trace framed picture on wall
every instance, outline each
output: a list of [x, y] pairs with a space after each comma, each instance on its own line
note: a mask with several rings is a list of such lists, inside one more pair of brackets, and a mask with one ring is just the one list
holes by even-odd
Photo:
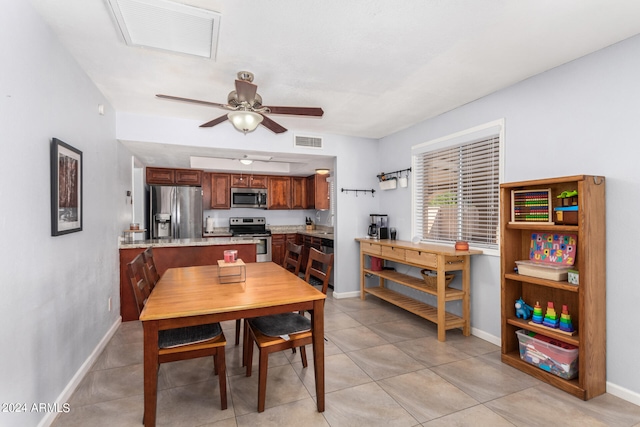
[[82, 196], [82, 168], [82, 152], [54, 137], [51, 144], [51, 214], [52, 224], [51, 235], [56, 236], [81, 231], [83, 223]]

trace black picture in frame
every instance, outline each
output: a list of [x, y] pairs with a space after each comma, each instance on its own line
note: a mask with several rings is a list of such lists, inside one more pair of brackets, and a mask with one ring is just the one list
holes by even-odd
[[51, 235], [56, 236], [81, 231], [83, 223], [83, 204], [82, 187], [83, 169], [82, 152], [58, 139], [53, 137], [51, 145], [51, 218], [52, 224]]

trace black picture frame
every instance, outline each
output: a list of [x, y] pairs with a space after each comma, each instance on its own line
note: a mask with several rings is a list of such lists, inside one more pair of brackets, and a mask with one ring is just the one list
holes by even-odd
[[81, 151], [56, 138], [52, 138], [51, 149], [51, 236], [57, 236], [82, 231], [83, 223], [83, 159]]

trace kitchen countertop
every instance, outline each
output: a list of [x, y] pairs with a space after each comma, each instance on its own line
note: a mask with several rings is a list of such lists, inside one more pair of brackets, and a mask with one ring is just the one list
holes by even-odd
[[[266, 227], [271, 231], [272, 234], [290, 234], [297, 233], [310, 236], [334, 240], [333, 227], [319, 226], [317, 229], [308, 231], [305, 225], [283, 225], [281, 226], [270, 226]], [[231, 237], [231, 234], [228, 230], [228, 228], [216, 227], [211, 233], [203, 232], [203, 237], [208, 238], [217, 237], [215, 238], [227, 237]]]
[[[119, 249], [128, 249], [154, 247], [169, 247], [192, 246], [228, 245], [235, 244], [255, 244], [259, 242], [255, 240], [247, 240], [246, 237], [242, 238], [236, 237], [227, 237], [208, 238], [172, 239], [159, 239], [143, 240], [131, 242], [120, 242]], [[217, 236], [209, 236], [213, 237]]]

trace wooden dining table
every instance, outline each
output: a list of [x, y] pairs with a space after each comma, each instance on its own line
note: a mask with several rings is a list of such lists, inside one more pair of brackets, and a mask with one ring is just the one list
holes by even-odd
[[214, 265], [172, 268], [167, 270], [151, 293], [140, 316], [144, 333], [144, 423], [146, 427], [155, 427], [157, 403], [158, 355], [158, 331], [167, 329], [288, 312], [308, 310], [311, 314], [313, 337], [313, 352], [317, 402], [317, 410], [322, 413], [325, 409], [324, 342], [324, 301], [326, 296], [303, 280], [275, 263], [264, 262], [260, 263], [247, 263], [243, 281], [228, 283], [229, 277], [223, 270], [223, 281], [219, 276], [219, 267]]

